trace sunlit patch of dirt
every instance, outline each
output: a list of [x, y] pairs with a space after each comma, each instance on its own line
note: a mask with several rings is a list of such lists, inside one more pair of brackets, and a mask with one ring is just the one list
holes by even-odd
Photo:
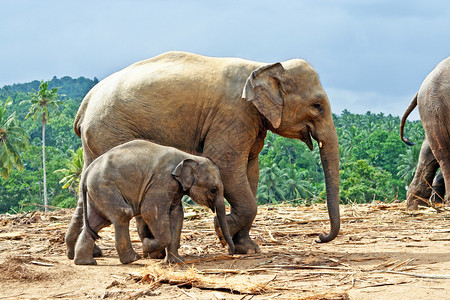
[[29, 283], [27, 282], [40, 281], [49, 278], [49, 274], [43, 272], [39, 272], [34, 270], [28, 265], [34, 260], [30, 257], [8, 257], [4, 262], [0, 264], [0, 271], [1, 277], [3, 281], [10, 281], [15, 280], [23, 282], [25, 284]]

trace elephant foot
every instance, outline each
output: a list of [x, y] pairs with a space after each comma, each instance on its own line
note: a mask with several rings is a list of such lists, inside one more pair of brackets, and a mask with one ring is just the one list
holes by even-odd
[[260, 253], [260, 249], [258, 245], [248, 237], [247, 239], [242, 239], [238, 240], [234, 239], [235, 249], [235, 254], [251, 254]]
[[[103, 255], [101, 248], [99, 246], [95, 245], [93, 251], [93, 257], [102, 257]], [[74, 259], [75, 255], [75, 251], [73, 247], [68, 247], [66, 251], [66, 253], [67, 257], [71, 260]]]
[[259, 253], [260, 249], [258, 245], [250, 238], [249, 234], [250, 233], [246, 230], [239, 232], [234, 235], [233, 239], [235, 246], [235, 254], [250, 254]]
[[159, 259], [163, 259], [166, 257], [166, 253], [164, 249], [163, 250], [159, 250], [153, 251], [148, 249], [147, 250], [145, 246], [143, 248], [143, 256], [144, 258]]
[[102, 257], [103, 255], [101, 248], [99, 246], [95, 245], [93, 251], [93, 257]]
[[83, 258], [75, 257], [74, 259], [74, 263], [77, 265], [97, 265], [97, 264], [96, 260], [90, 257], [88, 258]]
[[66, 251], [66, 256], [67, 254], [68, 259], [73, 260], [75, 256], [75, 252], [73, 248], [71, 249], [68, 248]]
[[419, 199], [415, 198], [411, 199], [407, 199], [406, 203], [407, 207], [407, 210], [415, 210], [419, 209], [419, 206], [428, 207], [430, 206], [425, 202]]
[[[234, 254], [249, 254], [260, 253], [260, 249], [258, 245], [251, 239], [247, 230], [245, 230], [235, 234], [233, 237], [233, 240], [235, 248]], [[227, 247], [227, 243], [224, 237], [221, 229], [218, 223], [217, 218], [214, 219], [215, 230], [218, 237], [223, 247]]]
[[139, 255], [133, 250], [126, 254], [119, 255], [120, 261], [123, 264], [128, 264], [138, 260], [142, 257]]
[[144, 238], [143, 243], [143, 255], [144, 257], [148, 257], [152, 259], [164, 259], [166, 256], [166, 252], [164, 248], [155, 250], [156, 241], [152, 238]]

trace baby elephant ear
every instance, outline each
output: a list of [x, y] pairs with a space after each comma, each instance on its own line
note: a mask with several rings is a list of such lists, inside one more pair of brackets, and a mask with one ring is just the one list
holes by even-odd
[[176, 180], [180, 183], [183, 189], [183, 191], [188, 191], [186, 190], [190, 189], [193, 184], [195, 179], [194, 175], [197, 171], [198, 162], [194, 160], [190, 159], [185, 159], [179, 163], [171, 173]]

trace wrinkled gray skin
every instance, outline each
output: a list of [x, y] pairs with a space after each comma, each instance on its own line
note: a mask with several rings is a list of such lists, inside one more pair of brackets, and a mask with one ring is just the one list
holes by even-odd
[[[292, 59], [281, 63], [267, 64], [235, 58], [215, 58], [180, 52], [169, 52], [153, 58], [136, 63], [102, 80], [85, 97], [76, 116], [74, 130], [82, 139], [85, 167], [94, 159], [116, 145], [135, 139], [145, 139], [180, 149], [189, 153], [199, 153], [212, 159], [219, 167], [224, 186], [225, 197], [231, 206], [231, 214], [227, 216], [228, 225], [236, 247], [236, 253], [258, 253], [260, 247], [249, 238], [249, 232], [257, 212], [256, 193], [259, 175], [258, 155], [263, 147], [267, 129], [284, 137], [302, 140], [312, 149], [312, 139], [316, 140], [319, 144], [327, 191], [327, 202], [331, 228], [328, 235], [320, 235], [320, 242], [332, 241], [337, 235], [340, 228], [339, 199], [339, 158], [338, 141], [328, 98], [320, 83], [317, 73], [308, 63], [299, 59]], [[73, 244], [71, 237], [81, 226], [80, 202], [71, 222], [66, 241]], [[152, 234], [138, 217], [138, 229], [141, 238]]]
[[414, 98], [404, 114], [401, 122], [400, 133], [402, 140], [409, 145], [412, 142], [403, 136], [405, 121], [411, 112], [417, 106], [419, 110], [420, 117], [424, 128], [426, 137], [422, 146], [416, 172], [414, 178], [409, 187], [407, 195], [407, 205], [408, 209], [417, 209], [418, 205], [422, 205], [423, 201], [419, 197], [427, 199], [431, 196], [432, 189], [429, 186], [432, 182], [438, 168], [441, 168], [442, 176], [444, 181], [446, 200], [449, 196], [450, 182], [450, 76], [450, 57], [439, 63], [436, 67], [426, 78], [422, 84], [419, 91]]
[[445, 196], [445, 184], [443, 175], [441, 170], [440, 170], [434, 179], [432, 185], [432, 192], [430, 197], [430, 201], [433, 203], [442, 203]]
[[[414, 177], [408, 188], [407, 195], [407, 210], [413, 210], [418, 209], [418, 206], [430, 206], [425, 200], [430, 200], [434, 202], [432, 197], [432, 189], [430, 186], [434, 182], [434, 178], [439, 167], [439, 165], [432, 152], [429, 143], [427, 139], [425, 138], [422, 145], [417, 166], [416, 172]], [[408, 145], [415, 145], [406, 138], [404, 139], [408, 141]], [[445, 189], [444, 192], [440, 194], [443, 198], [445, 194]]]
[[144, 251], [152, 257], [159, 255], [161, 251], [166, 250], [166, 262], [179, 262], [184, 261], [178, 254], [183, 217], [181, 199], [183, 195], [188, 195], [199, 204], [206, 206], [217, 212], [217, 216], [223, 233], [229, 245], [229, 253], [233, 255], [234, 245], [227, 228], [222, 184], [219, 169], [207, 158], [191, 155], [171, 147], [162, 146], [143, 140], [135, 140], [113, 148], [92, 162], [83, 172], [80, 184], [80, 188], [84, 209], [84, 226], [76, 244], [74, 262], [80, 265], [97, 264], [93, 257], [94, 240], [98, 237], [97, 232], [102, 228], [113, 223], [115, 230], [115, 243], [121, 263], [127, 264], [137, 260], [141, 257], [135, 252], [131, 244], [129, 232], [129, 221], [135, 216], [140, 216], [151, 230], [153, 237], [143, 239]]

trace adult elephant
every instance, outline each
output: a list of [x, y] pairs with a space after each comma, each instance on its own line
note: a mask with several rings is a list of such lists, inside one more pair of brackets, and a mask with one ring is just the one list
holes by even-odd
[[449, 197], [450, 181], [450, 72], [450, 56], [437, 65], [436, 67], [426, 78], [404, 114], [401, 122], [400, 133], [402, 140], [408, 144], [412, 144], [409, 140], [403, 136], [405, 122], [409, 115], [417, 105], [426, 136], [421, 149], [418, 165], [414, 178], [408, 190], [407, 201], [407, 205], [409, 209], [416, 209], [422, 198], [429, 198], [431, 194], [431, 190], [430, 186], [438, 168], [440, 167], [445, 187], [446, 199]]
[[[134, 139], [144, 139], [192, 153], [207, 156], [215, 162], [220, 170], [224, 186], [224, 194], [231, 207], [231, 214], [227, 215], [229, 230], [235, 244], [236, 253], [248, 253], [259, 252], [259, 247], [249, 238], [249, 231], [257, 212], [256, 193], [259, 175], [258, 153], [262, 150], [267, 129], [285, 137], [300, 139], [313, 149], [312, 138], [318, 141], [326, 184], [328, 212], [330, 217], [331, 229], [327, 235], [320, 235], [320, 242], [332, 241], [337, 235], [340, 228], [339, 201], [339, 170], [338, 141], [328, 98], [320, 83], [317, 73], [308, 63], [297, 58], [280, 63], [268, 64], [234, 58], [215, 58], [180, 52], [169, 52], [150, 59], [138, 62], [102, 80], [85, 96], [75, 119], [74, 130], [82, 140], [85, 166], [89, 165], [94, 159], [115, 146]], [[70, 258], [74, 233], [80, 231], [82, 210], [79, 203], [66, 236]], [[147, 229], [138, 225], [141, 238], [151, 234]]]

